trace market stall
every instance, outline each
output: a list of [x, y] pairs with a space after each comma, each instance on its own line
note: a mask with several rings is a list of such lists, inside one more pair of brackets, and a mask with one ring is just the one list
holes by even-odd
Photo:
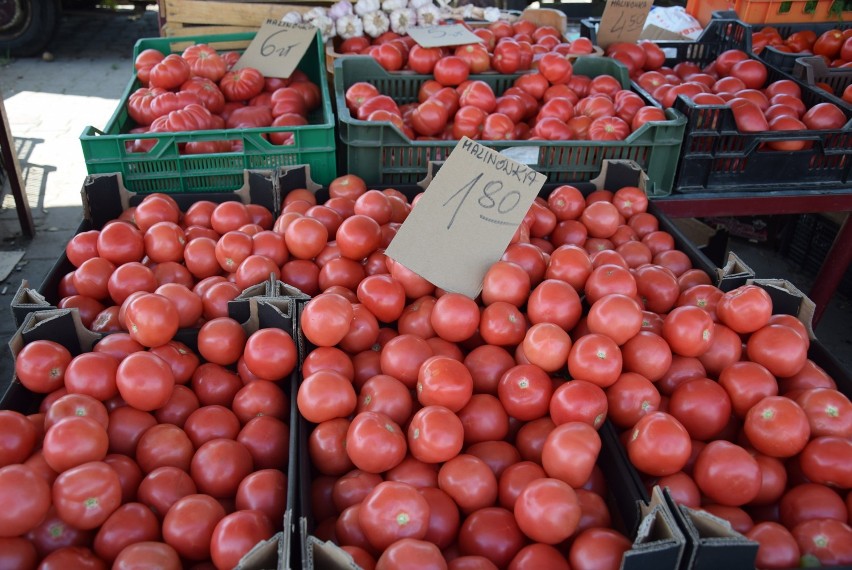
[[786, 34], [727, 17], [710, 20], [695, 40], [637, 41], [640, 29], [615, 31], [609, 14], [585, 26], [585, 37], [565, 37], [564, 18], [547, 13], [444, 12], [432, 3], [369, 2], [279, 11], [280, 5], [210, 1], [165, 1], [163, 36], [138, 42], [127, 88], [108, 125], [83, 131], [80, 141], [89, 175], [82, 185], [83, 221], [41, 285], [21, 287], [14, 299], [16, 375], [0, 388], [0, 512], [0, 558], [13, 567], [411, 568], [792, 568], [804, 563], [851, 567], [852, 378], [814, 335], [814, 326], [852, 260], [852, 225], [844, 224], [809, 298], [789, 282], [756, 273], [725, 247], [712, 259], [677, 218], [852, 210], [852, 69], [852, 39], [845, 25], [823, 30], [807, 48], [828, 58], [773, 65]]

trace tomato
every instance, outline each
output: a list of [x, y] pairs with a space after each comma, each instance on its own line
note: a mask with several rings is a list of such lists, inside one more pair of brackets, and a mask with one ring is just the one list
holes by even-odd
[[552, 385], [549, 375], [538, 366], [531, 364], [522, 364], [511, 368], [502, 375], [497, 388], [498, 396], [506, 412], [512, 417], [524, 421], [528, 421], [536, 419], [547, 413], [552, 391]]
[[227, 365], [235, 363], [243, 352], [246, 340], [246, 335], [239, 323], [229, 318], [221, 317], [209, 321], [202, 326], [198, 334], [198, 350], [201, 356], [209, 362], [222, 365]]
[[731, 400], [734, 413], [739, 417], [745, 417], [749, 409], [766, 397], [778, 395], [778, 386], [773, 375], [763, 366], [754, 362], [740, 361], [732, 364], [723, 369], [718, 378], [719, 383], [727, 392]]
[[494, 48], [491, 59], [491, 65], [498, 73], [509, 74], [517, 72], [521, 67], [521, 50], [519, 44], [514, 41], [506, 40], [498, 43]]
[[793, 528], [804, 521], [824, 519], [833, 519], [843, 522], [847, 521], [847, 511], [842, 499], [838, 493], [824, 485], [812, 483], [804, 483], [791, 488], [784, 494], [779, 503], [779, 522], [789, 529]]
[[704, 441], [717, 437], [727, 424], [731, 413], [731, 402], [725, 390], [717, 383], [708, 379], [696, 378], [680, 384], [672, 393], [669, 401], [668, 410], [687, 430], [693, 439]]
[[102, 558], [107, 561], [114, 561], [123, 549], [133, 543], [148, 541], [155, 541], [159, 539], [159, 522], [148, 507], [139, 503], [126, 503], [115, 510], [99, 529], [94, 541], [94, 551]]
[[104, 462], [94, 461], [79, 465], [61, 473], [54, 483], [52, 491], [53, 502], [60, 517], [64, 520], [83, 530], [92, 529], [103, 524], [112, 513], [121, 505], [121, 489], [119, 477], [111, 467]]
[[601, 117], [593, 120], [589, 127], [589, 139], [595, 141], [604, 141], [625, 140], [630, 133], [630, 126], [626, 121], [618, 117]]
[[469, 454], [461, 454], [447, 461], [440, 469], [438, 475], [438, 486], [450, 496], [464, 513], [469, 513], [492, 505], [496, 502], [498, 489], [496, 476], [482, 459]]
[[0, 514], [0, 537], [14, 537], [28, 532], [36, 527], [47, 514], [51, 504], [51, 491], [46, 481], [37, 475], [31, 468], [24, 465], [14, 464], [0, 468], [0, 496], [5, 507]]
[[449, 117], [447, 108], [435, 99], [430, 99], [418, 105], [411, 115], [411, 126], [417, 134], [424, 136], [432, 136], [436, 135], [444, 130]]
[[494, 113], [487, 116], [483, 124], [482, 135], [482, 140], [509, 140], [513, 138], [515, 125], [508, 116], [501, 113]]
[[600, 437], [594, 428], [585, 423], [579, 422], [569, 422], [558, 426], [547, 436], [542, 451], [542, 464], [548, 476], [564, 481], [574, 488], [580, 487], [589, 479], [596, 461], [601, 445]]
[[652, 412], [639, 419], [633, 428], [626, 445], [629, 458], [635, 467], [644, 473], [655, 476], [662, 476], [671, 475], [683, 469], [690, 457], [692, 450], [692, 442], [686, 428], [675, 418], [669, 414], [662, 412]]
[[692, 306], [680, 306], [671, 311], [665, 318], [663, 322], [662, 336], [669, 343], [673, 352], [683, 356], [691, 356], [696, 357], [700, 356], [710, 348], [713, 340], [714, 324], [709, 314], [700, 308]]
[[136, 448], [136, 459], [141, 469], [146, 473], [150, 473], [161, 467], [168, 466], [176, 467], [188, 472], [194, 448], [192, 442], [183, 430], [172, 424], [158, 424], [146, 430], [139, 439]]
[[190, 472], [200, 491], [216, 498], [229, 498], [234, 496], [241, 480], [251, 473], [253, 466], [253, 461], [247, 447], [238, 441], [220, 438], [209, 441], [201, 445], [193, 456], [191, 465]]
[[812, 437], [830, 435], [849, 438], [852, 434], [852, 405], [847, 397], [836, 390], [828, 388], [817, 388], [803, 391], [800, 395], [796, 396], [795, 401], [801, 406], [808, 418]]
[[790, 457], [800, 452], [806, 445], [810, 436], [810, 429], [807, 416], [803, 410], [792, 400], [779, 396], [770, 396], [755, 404], [747, 413], [743, 427], [746, 436], [751, 444], [759, 451], [773, 457]]
[[398, 425], [385, 414], [367, 411], [357, 414], [349, 426], [346, 438], [346, 451], [351, 460], [358, 468], [371, 473], [379, 473], [392, 468], [400, 463], [405, 456], [407, 448], [405, 434]]
[[44, 459], [53, 470], [59, 473], [88, 462], [103, 460], [107, 453], [109, 441], [105, 427], [90, 417], [84, 416], [69, 416], [61, 419], [46, 431], [43, 446]]
[[755, 563], [761, 567], [770, 568], [784, 568], [791, 567], [799, 562], [801, 552], [796, 540], [787, 528], [775, 522], [767, 521], [756, 525], [744, 535], [748, 538], [760, 544]]
[[219, 81], [219, 86], [227, 101], [246, 101], [259, 94], [263, 91], [264, 85], [264, 76], [257, 70], [250, 67], [245, 67], [238, 70], [225, 73]]
[[758, 132], [767, 131], [769, 127], [768, 123], [762, 111], [758, 105], [752, 101], [748, 99], [738, 97], [730, 100], [728, 104], [733, 113], [734, 119], [738, 129], [743, 132]]
[[842, 522], [829, 519], [805, 521], [793, 528], [792, 533], [798, 544], [804, 558], [816, 558], [821, 565], [843, 565], [852, 563], [852, 527]]
[[592, 528], [584, 531], [575, 538], [571, 546], [568, 558], [572, 569], [581, 570], [588, 570], [600, 568], [617, 568], [621, 566], [624, 553], [631, 549], [631, 543], [629, 539], [615, 530], [602, 528]]
[[717, 503], [729, 506], [738, 506], [748, 503], [756, 497], [760, 489], [761, 481], [760, 468], [754, 458], [742, 447], [723, 440], [717, 440], [709, 443], [698, 453], [694, 468], [695, 482], [704, 494]]
[[836, 486], [845, 489], [852, 487], [852, 476], [850, 476], [850, 463], [852, 444], [850, 440], [833, 436], [820, 436], [812, 439], [798, 457], [804, 475], [812, 482]]
[[832, 103], [825, 102], [816, 104], [805, 112], [801, 119], [808, 129], [819, 130], [825, 130], [829, 129], [834, 130], [841, 129], [847, 122], [847, 118], [841, 109]]
[[430, 507], [425, 498], [413, 487], [404, 483], [386, 481], [375, 486], [363, 500], [358, 513], [358, 521], [370, 545], [379, 550], [384, 550], [399, 539], [406, 538], [422, 539], [428, 530]]
[[163, 537], [166, 543], [173, 547], [180, 556], [192, 560], [204, 560], [210, 557], [210, 542], [215, 528], [219, 521], [225, 517], [225, 511], [220, 503], [208, 495], [190, 494], [177, 500], [167, 512], [163, 521]]
[[465, 519], [460, 529], [458, 538], [459, 550], [463, 555], [485, 557], [495, 565], [502, 568], [507, 566], [525, 544], [525, 537], [518, 526], [514, 516], [510, 511], [497, 507], [488, 507], [474, 512]]
[[122, 361], [116, 372], [116, 385], [121, 396], [129, 404], [142, 411], [151, 411], [159, 408], [166, 404], [171, 396], [175, 383], [174, 375], [168, 365], [161, 359], [153, 354], [145, 352], [138, 352], [130, 355]]
[[177, 88], [190, 78], [191, 68], [187, 61], [177, 54], [171, 54], [166, 56], [154, 65], [150, 67], [149, 76], [149, 82], [152, 87], [158, 87], [164, 89], [173, 89]]
[[741, 333], [751, 333], [766, 325], [772, 315], [772, 301], [767, 292], [762, 288], [755, 285], [744, 285], [723, 294], [719, 300], [715, 310], [721, 322], [736, 332]]
[[70, 546], [63, 547], [49, 554], [43, 559], [39, 565], [39, 570], [61, 570], [67, 568], [74, 568], [82, 570], [106, 570], [107, 565], [88, 548], [83, 546]]
[[616, 343], [610, 338], [601, 334], [591, 333], [580, 337], [574, 343], [569, 353], [568, 360], [568, 369], [572, 378], [588, 381], [601, 387], [611, 386], [618, 378], [622, 371], [622, 354]]
[[134, 65], [139, 81], [144, 85], [148, 84], [151, 68], [164, 59], [165, 55], [156, 49], [149, 48], [141, 51], [136, 57], [134, 61]]
[[22, 414], [9, 410], [1, 410], [0, 415], [0, 468], [12, 464], [23, 463], [34, 451], [38, 434], [35, 425]]
[[785, 325], [769, 324], [751, 334], [746, 345], [746, 351], [750, 360], [763, 365], [773, 374], [778, 377], [789, 377], [794, 375], [802, 369], [807, 359], [807, 352], [808, 344], [796, 330]]
[[558, 479], [542, 478], [529, 483], [518, 496], [514, 504], [514, 514], [521, 531], [534, 541], [549, 544], [556, 544], [570, 537], [577, 529], [581, 512], [575, 491], [566, 483]]
[[243, 556], [260, 541], [270, 538], [273, 533], [272, 524], [264, 514], [255, 510], [242, 510], [227, 515], [217, 523], [212, 534], [210, 551], [212, 560], [217, 569], [222, 570], [235, 567]]

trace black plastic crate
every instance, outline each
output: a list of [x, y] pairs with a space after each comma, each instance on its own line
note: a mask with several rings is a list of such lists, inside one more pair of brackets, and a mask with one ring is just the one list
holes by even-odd
[[[816, 276], [821, 268], [832, 246], [839, 231], [839, 224], [819, 214], [802, 214], [791, 226], [786, 237], [782, 242], [780, 251], [796, 270], [810, 277]], [[852, 268], [846, 272], [837, 288], [837, 292], [852, 298]]]
[[[844, 30], [852, 28], [852, 22], [836, 20], [829, 22], [812, 22], [770, 25], [778, 31], [781, 37], [785, 39], [795, 32], [804, 31], [814, 31], [818, 38], [822, 33], [835, 29]], [[757, 54], [760, 59], [787, 73], [791, 73], [798, 58], [809, 55], [808, 53], [792, 53], [780, 51], [772, 46], [766, 46]], [[753, 25], [753, 30], [758, 31], [765, 26]]]
[[[807, 130], [795, 132], [771, 131], [745, 133], [738, 131], [731, 109], [724, 105], [698, 105], [680, 95], [673, 106], [687, 116], [687, 126], [673, 192], [689, 193], [726, 192], [757, 192], [847, 189], [850, 181], [850, 166], [852, 162], [852, 108], [843, 107], [848, 122], [841, 128], [830, 130]], [[701, 40], [696, 42], [657, 42], [667, 53], [666, 66], [689, 60], [701, 66], [709, 64], [722, 52], [729, 49], [745, 49], [744, 39], [750, 32], [749, 27], [741, 22], [720, 20], [717, 25], [708, 28]], [[790, 152], [765, 149], [765, 143], [789, 139], [804, 140], [810, 143], [810, 148]], [[804, 103], [809, 107], [829, 100], [824, 92], [800, 83]], [[767, 64], [767, 84], [780, 79], [795, 79]], [[634, 87], [644, 94], [648, 94], [634, 82]]]

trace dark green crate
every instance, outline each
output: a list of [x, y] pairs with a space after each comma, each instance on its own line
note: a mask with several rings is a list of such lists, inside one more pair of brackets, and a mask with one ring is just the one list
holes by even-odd
[[[126, 110], [127, 101], [132, 93], [141, 86], [135, 76], [130, 81], [115, 112], [103, 131], [90, 126], [86, 128], [80, 138], [88, 173], [93, 174], [118, 172], [122, 174], [124, 183], [129, 190], [140, 193], [161, 192], [204, 192], [237, 190], [243, 185], [243, 171], [249, 169], [273, 169], [278, 167], [305, 164], [310, 166], [312, 179], [321, 184], [327, 184], [336, 177], [334, 119], [325, 71], [322, 37], [318, 34], [298, 66], [321, 89], [321, 106], [310, 115], [308, 125], [302, 126], [212, 130], [175, 133], [129, 134], [128, 130], [134, 126]], [[134, 49], [134, 57], [144, 49], [155, 49], [165, 54], [180, 53], [190, 44], [208, 44], [221, 50], [244, 48], [256, 34], [252, 33], [229, 34], [173, 38], [148, 38], [139, 40]], [[186, 142], [228, 140], [242, 142], [243, 151], [224, 153], [185, 155], [179, 153], [179, 146]], [[273, 144], [264, 139], [264, 134], [288, 131], [294, 135], [295, 144], [286, 146]], [[137, 139], [154, 139], [158, 143], [148, 152], [129, 152], [126, 145]]]
[[[354, 83], [364, 81], [373, 84], [382, 93], [391, 97], [400, 104], [416, 101], [420, 84], [433, 76], [402, 73], [387, 73], [372, 57], [354, 57], [337, 58], [334, 65], [335, 95], [338, 109], [340, 137], [344, 147], [346, 171], [360, 176], [369, 184], [399, 185], [417, 183], [426, 176], [429, 162], [445, 160], [455, 146], [456, 141], [413, 141], [389, 122], [368, 122], [354, 119], [345, 105], [345, 91]], [[667, 121], [648, 123], [623, 141], [479, 141], [502, 152], [519, 147], [525, 156], [532, 156], [534, 169], [548, 176], [549, 182], [588, 181], [599, 173], [604, 159], [633, 159], [648, 175], [651, 181], [650, 196], [664, 196], [670, 194], [685, 127], [685, 117], [675, 110], [666, 110]], [[574, 72], [592, 77], [608, 73], [620, 80], [624, 88], [631, 88], [626, 68], [614, 59], [598, 57], [581, 57], [574, 62]], [[518, 76], [487, 73], [475, 77], [489, 84], [498, 96], [511, 86]]]

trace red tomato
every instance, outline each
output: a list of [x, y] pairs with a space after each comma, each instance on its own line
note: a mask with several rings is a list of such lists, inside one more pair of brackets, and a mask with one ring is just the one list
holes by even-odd
[[564, 481], [574, 488], [580, 487], [589, 479], [596, 461], [601, 445], [600, 437], [595, 429], [587, 424], [580, 422], [570, 422], [558, 426], [547, 436], [542, 451], [542, 464], [548, 476]]
[[177, 88], [190, 78], [191, 68], [188, 62], [178, 54], [171, 54], [166, 56], [154, 65], [150, 67], [149, 76], [149, 82], [152, 87], [158, 87], [164, 89], [173, 89]]
[[474, 512], [465, 519], [460, 529], [458, 540], [460, 552], [464, 555], [477, 556], [482, 556], [486, 558], [498, 567], [506, 567], [524, 545], [526, 540], [512, 513], [504, 508], [494, 507], [488, 507]]
[[225, 73], [219, 81], [219, 86], [227, 101], [246, 101], [258, 95], [263, 91], [264, 85], [264, 78], [261, 72], [251, 67], [245, 67], [238, 70]]
[[800, 452], [806, 445], [810, 436], [810, 429], [807, 416], [803, 410], [792, 400], [779, 396], [771, 396], [763, 399], [753, 406], [746, 415], [743, 426], [744, 432], [750, 443], [760, 452], [770, 456], [783, 458], [790, 457]]
[[371, 546], [379, 550], [384, 550], [399, 539], [405, 538], [422, 539], [428, 530], [430, 507], [425, 498], [413, 487], [404, 483], [385, 481], [374, 487], [361, 503], [358, 515], [358, 521]]
[[109, 517], [121, 504], [121, 489], [119, 477], [110, 466], [103, 462], [95, 461], [80, 465], [61, 473], [54, 483], [52, 491], [54, 505], [62, 520], [71, 521], [75, 527], [85, 530], [96, 528], [105, 522]]
[[256, 510], [241, 510], [227, 515], [216, 524], [212, 535], [210, 548], [212, 563], [220, 570], [236, 567], [241, 558], [258, 543], [271, 537], [275, 530], [266, 515]]
[[569, 559], [572, 569], [583, 570], [597, 568], [615, 568], [620, 567], [624, 553], [632, 547], [629, 539], [615, 530], [602, 528], [592, 528], [584, 531], [575, 538], [569, 552]]
[[47, 514], [51, 504], [51, 490], [46, 481], [40, 477], [28, 466], [16, 464], [0, 467], [0, 497], [6, 507], [0, 513], [0, 537], [15, 537], [26, 533], [35, 528]]
[[690, 457], [692, 450], [692, 444], [689, 434], [680, 422], [672, 416], [663, 412], [652, 412], [639, 419], [633, 428], [627, 442], [627, 451], [630, 459], [634, 466], [644, 473], [656, 476], [664, 476], [673, 474], [683, 469]]
[[714, 501], [723, 505], [738, 506], [748, 503], [756, 497], [760, 489], [761, 481], [760, 467], [755, 459], [742, 447], [723, 440], [717, 440], [709, 443], [698, 453], [694, 468], [695, 482], [704, 494]]

